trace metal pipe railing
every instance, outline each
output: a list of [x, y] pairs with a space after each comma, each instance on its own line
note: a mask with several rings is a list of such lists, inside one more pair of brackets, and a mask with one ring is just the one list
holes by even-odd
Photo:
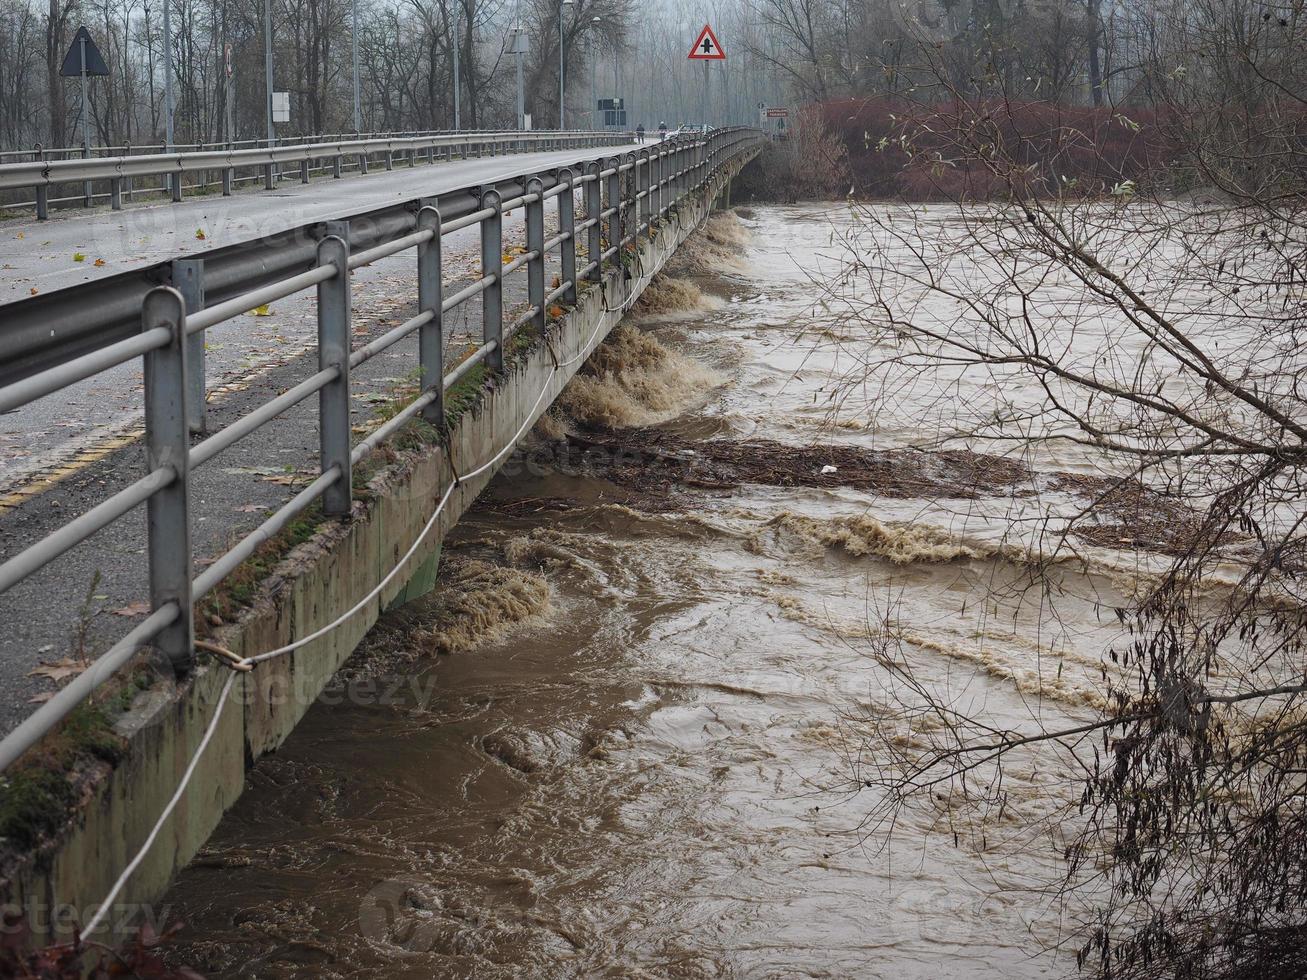
[[[324, 515], [349, 513], [355, 464], [416, 416], [443, 422], [443, 394], [480, 366], [501, 371], [506, 342], [529, 324], [543, 331], [551, 302], [576, 302], [578, 275], [595, 284], [602, 278], [604, 258], [620, 256], [621, 243], [650, 233], [682, 198], [708, 186], [714, 168], [760, 141], [756, 130], [733, 129], [715, 132], [705, 140], [663, 142], [624, 162], [614, 158], [606, 170], [592, 162], [582, 178], [561, 170], [548, 190], [538, 174], [522, 179], [523, 193], [508, 203], [526, 207], [526, 252], [504, 263], [502, 251], [502, 205], [498, 191], [485, 189], [474, 212], [443, 224], [438, 207], [421, 207], [414, 231], [406, 230], [370, 249], [351, 254], [349, 222], [328, 222], [318, 243], [316, 267], [202, 309], [188, 310], [185, 293], [203, 299], [201, 259], [183, 291], [162, 285], [147, 293], [141, 311], [143, 333], [0, 388], [0, 407], [17, 407], [141, 355], [145, 358], [147, 475], [0, 565], [1, 593], [142, 504], [146, 505], [151, 615], [0, 742], [0, 770], [15, 760], [103, 683], [146, 642], [161, 648], [180, 677], [194, 667], [193, 605], [313, 502], [321, 499]], [[316, 393], [319, 397], [319, 476], [193, 580], [189, 484], [190, 472]], [[189, 397], [188, 377], [203, 375], [203, 331], [251, 309], [311, 287], [317, 287], [319, 371], [191, 447], [188, 433], [203, 422], [204, 401]], [[419, 314], [356, 350], [351, 350], [350, 269], [416, 248]], [[408, 405], [351, 448], [349, 370], [416, 332], [419, 336], [420, 391]], [[482, 276], [446, 297], [441, 275], [441, 240], [446, 234], [480, 224]], [[482, 296], [482, 337], [476, 349], [447, 373], [443, 366], [443, 314]], [[502, 289], [506, 276], [526, 267], [528, 308], [505, 327]], [[546, 293], [544, 256], [560, 253], [561, 284]], [[544, 203], [557, 197], [560, 233], [544, 239]], [[591, 260], [578, 272], [576, 255], [585, 237]], [[586, 218], [577, 222], [575, 190], [581, 189]], [[602, 251], [606, 220], [609, 247]]]
[[[294, 163], [300, 182], [308, 183], [311, 172], [331, 169], [333, 177], [340, 178], [349, 160], [361, 174], [368, 172], [368, 157], [382, 156], [387, 170], [392, 169], [396, 153], [405, 154], [411, 167], [416, 152], [425, 151], [428, 162], [435, 163], [438, 148], [451, 160], [457, 149], [464, 158], [490, 150], [491, 155], [629, 143], [630, 133], [603, 131], [532, 132], [504, 131], [460, 131], [317, 140], [313, 142], [254, 141], [252, 145], [229, 144], [173, 148], [151, 147], [148, 154], [123, 153], [105, 156], [78, 154], [54, 158], [49, 151], [37, 151], [34, 159], [0, 163], [0, 192], [33, 189], [35, 200], [8, 203], [6, 207], [34, 207], [38, 220], [48, 220], [51, 203], [74, 202], [90, 207], [96, 199], [108, 199], [113, 210], [121, 209], [124, 187], [130, 200], [138, 179], [165, 178], [156, 191], [169, 193], [174, 203], [183, 200], [184, 176], [221, 173], [222, 195], [229, 196], [240, 181], [260, 179], [258, 175], [238, 176], [239, 170], [259, 170], [268, 190], [274, 189], [280, 168]], [[63, 185], [80, 185], [81, 193], [64, 198], [51, 198], [50, 189]], [[215, 184], [206, 177], [192, 186], [204, 190]], [[97, 193], [93, 183], [98, 181], [106, 188]]]

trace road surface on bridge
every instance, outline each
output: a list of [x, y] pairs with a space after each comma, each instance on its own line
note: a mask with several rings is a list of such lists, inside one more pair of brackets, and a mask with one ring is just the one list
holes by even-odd
[[285, 181], [274, 192], [248, 190], [226, 198], [215, 195], [189, 198], [178, 204], [161, 203], [114, 212], [107, 209], [60, 211], [51, 221], [19, 220], [0, 223], [0, 305], [26, 298], [34, 291], [44, 293], [180, 257], [202, 258], [205, 251], [263, 237], [312, 222], [331, 219], [423, 196], [432, 196], [480, 184], [488, 184], [525, 173], [550, 171], [580, 160], [607, 157], [623, 151], [623, 147], [606, 146], [423, 164], [338, 179], [321, 178], [306, 185]]

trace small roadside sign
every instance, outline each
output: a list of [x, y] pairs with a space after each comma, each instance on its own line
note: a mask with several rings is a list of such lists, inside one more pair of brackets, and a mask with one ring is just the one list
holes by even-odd
[[766, 109], [765, 114], [767, 118], [787, 118], [789, 114], [788, 108], [780, 107], [771, 107]]
[[687, 57], [692, 60], [726, 60], [726, 56], [710, 25], [705, 24], [698, 36]]
[[[78, 77], [84, 73], [89, 76], [108, 76], [110, 72], [104, 59], [84, 26], [78, 28], [61, 66], [60, 75], [64, 77]], [[83, 50], [85, 58], [85, 65], [83, 65]]]

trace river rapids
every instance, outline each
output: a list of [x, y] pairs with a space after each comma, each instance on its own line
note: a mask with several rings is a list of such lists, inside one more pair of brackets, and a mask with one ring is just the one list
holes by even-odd
[[[927, 723], [903, 713], [904, 693], [883, 668], [889, 649], [912, 662], [917, 680], [954, 704], [1011, 727], [1087, 718], [1101, 706], [1101, 654], [1120, 628], [1111, 613], [1147, 571], [1087, 542], [1033, 587], [1026, 521], [1033, 508], [1076, 498], [1074, 455], [1032, 464], [960, 449], [930, 449], [938, 391], [906, 390], [890, 425], [853, 386], [834, 386], [866, 353], [823, 287], [841, 262], [839, 206], [772, 207], [714, 217], [594, 357], [446, 543], [436, 592], [385, 617], [284, 747], [253, 767], [245, 794], [164, 901], [187, 925], [170, 956], [214, 977], [848, 977], [1058, 977], [1074, 970], [1074, 956], [1060, 948], [1069, 912], [1052, 892], [1062, 873], [1060, 842], [1039, 817], [1079, 792], [1072, 774], [1017, 764], [1007, 775], [1005, 810], [982, 836], [960, 825], [944, 793], [878, 820], [870, 773]], [[948, 396], [974, 406], [996, 393], [952, 380]]]

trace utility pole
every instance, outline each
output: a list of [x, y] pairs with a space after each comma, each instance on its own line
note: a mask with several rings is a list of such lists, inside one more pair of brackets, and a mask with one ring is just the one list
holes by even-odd
[[565, 57], [564, 34], [564, 8], [574, 5], [574, 0], [561, 0], [559, 7], [559, 15], [558, 19], [560, 48], [559, 53], [559, 94], [560, 98], [559, 111], [559, 130], [565, 130]]
[[461, 130], [460, 99], [460, 76], [459, 53], [461, 42], [459, 34], [459, 22], [461, 10], [461, 3], [456, 1], [453, 25], [453, 43], [452, 47], [453, 59], [453, 104], [454, 128], [456, 132]]
[[[171, 0], [163, 0], [163, 32], [165, 107], [165, 152], [169, 152], [173, 149], [174, 137], [173, 67], [172, 62], [170, 14]], [[170, 181], [177, 178], [170, 176]]]
[[[519, 50], [516, 54], [516, 93], [517, 127], [519, 131], [523, 131], [525, 127], [524, 94], [524, 83], [523, 52]], [[522, 34], [519, 26], [518, 36], [515, 40], [515, 45], [518, 44]]]
[[273, 119], [273, 73], [271, 0], [264, 0], [265, 40], [265, 73], [267, 137], [269, 148], [275, 144], [275, 129]]
[[359, 49], [358, 0], [352, 0], [352, 35], [351, 39], [353, 79], [353, 125], [356, 136], [361, 133], [361, 111]]
[[600, 129], [601, 125], [598, 114], [596, 87], [597, 43], [597, 30], [603, 19], [599, 16], [594, 16], [591, 21], [592, 27], [588, 48], [591, 65], [589, 108], [590, 129], [596, 131]]

